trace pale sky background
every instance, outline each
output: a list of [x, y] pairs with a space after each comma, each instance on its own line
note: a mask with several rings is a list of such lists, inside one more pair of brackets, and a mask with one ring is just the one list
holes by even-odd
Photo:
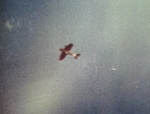
[[[150, 112], [150, 6], [150, 0], [32, 0], [28, 1], [20, 0], [4, 0], [0, 4], [0, 89], [0, 108], [0, 114], [149, 114]], [[62, 61], [58, 61], [60, 53], [59, 49], [70, 43], [74, 44], [72, 51], [82, 54], [77, 61], [69, 56]]]

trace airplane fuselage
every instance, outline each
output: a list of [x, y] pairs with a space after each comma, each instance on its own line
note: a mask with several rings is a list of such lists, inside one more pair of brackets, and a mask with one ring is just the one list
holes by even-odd
[[73, 52], [62, 49], [59, 50], [67, 55], [70, 55], [74, 57], [76, 56], [76, 53], [73, 53]]
[[62, 53], [61, 54], [59, 58], [59, 60], [63, 60], [66, 56], [66, 55], [70, 55], [74, 57], [75, 59], [79, 59], [77, 58], [81, 55], [78, 53], [74, 53], [70, 51], [73, 45], [71, 42], [70, 44], [69, 44], [63, 48], [59, 49]]

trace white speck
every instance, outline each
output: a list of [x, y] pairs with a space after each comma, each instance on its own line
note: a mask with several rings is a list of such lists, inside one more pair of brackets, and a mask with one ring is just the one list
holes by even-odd
[[116, 71], [118, 69], [114, 68], [111, 68], [112, 71]]
[[9, 21], [6, 21], [5, 26], [11, 31], [13, 27], [12, 26]]

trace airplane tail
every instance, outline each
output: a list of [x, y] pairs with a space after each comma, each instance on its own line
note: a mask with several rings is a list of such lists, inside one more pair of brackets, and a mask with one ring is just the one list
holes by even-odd
[[78, 59], [78, 56], [79, 58], [80, 54], [75, 54], [77, 55], [73, 58]]

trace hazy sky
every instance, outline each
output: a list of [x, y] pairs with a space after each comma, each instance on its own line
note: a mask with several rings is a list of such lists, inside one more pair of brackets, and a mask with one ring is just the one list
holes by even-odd
[[[1, 114], [149, 114], [150, 110], [150, 58], [150, 0], [145, 0], [94, 0], [90, 1], [86, 0], [31, 0], [27, 2], [23, 0], [6, 0], [0, 3], [0, 71], [0, 80]], [[58, 61], [58, 59], [60, 54], [59, 49], [70, 43], [74, 44], [72, 51], [82, 54], [77, 61], [69, 56], [62, 61]]]

